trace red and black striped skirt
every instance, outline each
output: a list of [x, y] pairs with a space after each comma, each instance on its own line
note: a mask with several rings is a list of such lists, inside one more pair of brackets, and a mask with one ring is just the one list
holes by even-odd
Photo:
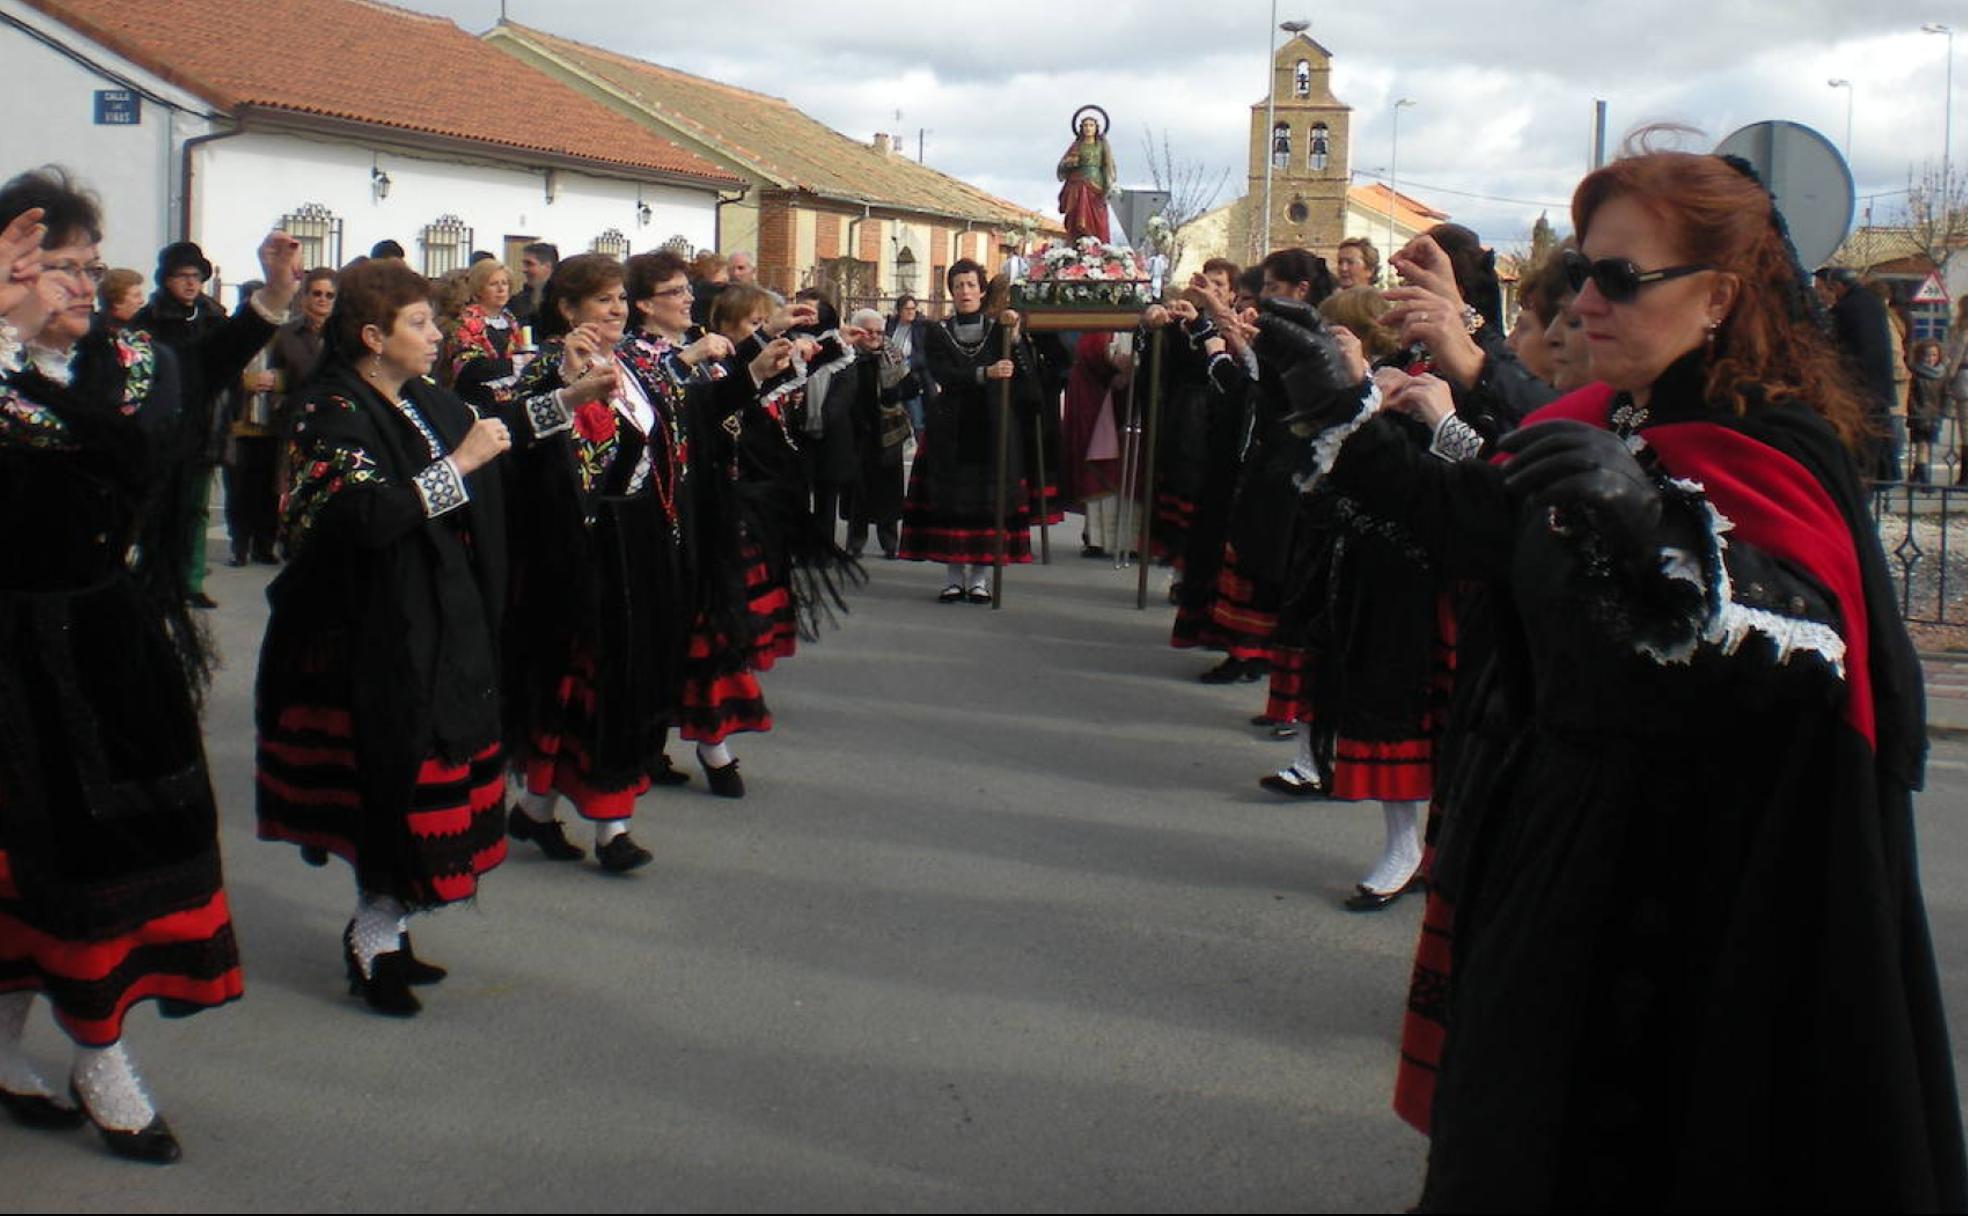
[[1307, 722], [1312, 721], [1311, 688], [1312, 658], [1304, 648], [1279, 645], [1271, 650], [1266, 715], [1278, 723]]
[[753, 636], [749, 663], [754, 671], [768, 671], [778, 659], [792, 657], [797, 651], [798, 629], [793, 598], [784, 577], [775, 577], [758, 545], [746, 544], [740, 558], [746, 563], [745, 578], [747, 609]]
[[1249, 579], [1239, 572], [1235, 546], [1226, 542], [1222, 568], [1218, 576], [1216, 596], [1211, 606], [1210, 621], [1220, 636], [1222, 645], [1232, 657], [1242, 660], [1269, 658], [1272, 647], [1272, 638], [1277, 626], [1280, 591], [1276, 586]]
[[701, 618], [692, 632], [684, 665], [684, 677], [676, 718], [677, 733], [684, 739], [713, 745], [736, 733], [769, 731], [773, 723], [758, 680], [747, 666], [750, 655]]
[[1428, 705], [1416, 722], [1413, 736], [1390, 740], [1361, 740], [1347, 737], [1342, 730], [1335, 739], [1332, 798], [1354, 800], [1426, 801], [1432, 798], [1437, 742], [1453, 685], [1456, 630], [1451, 597], [1441, 593], [1436, 600], [1436, 626]]
[[57, 1023], [77, 1043], [98, 1048], [118, 1042], [126, 1012], [139, 1001], [156, 1000], [167, 1016], [179, 1016], [239, 999], [243, 987], [234, 932], [224, 891], [216, 890], [199, 905], [154, 916], [119, 934], [96, 940], [69, 940], [33, 926], [22, 907], [8, 854], [0, 849], [0, 993], [40, 991], [49, 999]]
[[1153, 556], [1158, 560], [1167, 560], [1178, 572], [1183, 568], [1188, 535], [1196, 510], [1196, 504], [1193, 499], [1165, 488], [1158, 488], [1155, 495], [1151, 544]]
[[462, 763], [434, 756], [421, 760], [402, 806], [365, 808], [352, 721], [347, 710], [299, 705], [280, 709], [271, 728], [262, 730], [257, 749], [258, 834], [261, 839], [323, 849], [351, 863], [364, 890], [391, 894], [412, 907], [427, 908], [469, 899], [476, 894], [478, 878], [504, 860], [504, 766], [501, 746], [495, 741]]

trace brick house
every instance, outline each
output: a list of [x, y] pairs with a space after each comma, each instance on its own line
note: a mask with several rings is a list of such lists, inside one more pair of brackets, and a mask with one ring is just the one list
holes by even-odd
[[777, 98], [503, 21], [483, 36], [488, 44], [633, 119], [649, 130], [744, 179], [745, 185], [720, 199], [716, 249], [756, 252], [761, 283], [783, 293], [809, 286], [831, 287], [846, 303], [887, 303], [904, 292], [940, 302], [945, 268], [966, 256], [995, 271], [1030, 233], [1062, 232], [1056, 219], [1033, 213], [908, 158], [887, 133], [867, 143], [847, 137]]

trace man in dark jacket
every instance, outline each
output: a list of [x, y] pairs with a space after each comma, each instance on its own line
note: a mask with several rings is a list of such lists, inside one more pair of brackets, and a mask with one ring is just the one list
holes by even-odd
[[1901, 478], [1890, 437], [1889, 418], [1896, 396], [1891, 325], [1883, 303], [1863, 286], [1857, 271], [1840, 267], [1817, 271], [1816, 279], [1820, 295], [1828, 307], [1834, 324], [1834, 337], [1866, 405], [1867, 419], [1874, 429], [1872, 467], [1865, 471], [1875, 480], [1896, 481]]
[[234, 382], [284, 318], [298, 285], [298, 245], [283, 233], [273, 233], [261, 244], [260, 257], [266, 284], [231, 317], [203, 291], [213, 269], [197, 244], [187, 241], [172, 243], [160, 253], [155, 277], [159, 290], [131, 323], [174, 351], [180, 371], [180, 408], [175, 432], [163, 445], [162, 458], [173, 466], [152, 509], [165, 517], [159, 522], [185, 547], [185, 600], [198, 609], [217, 607], [204, 590], [210, 486], [222, 439], [215, 406], [218, 397]]

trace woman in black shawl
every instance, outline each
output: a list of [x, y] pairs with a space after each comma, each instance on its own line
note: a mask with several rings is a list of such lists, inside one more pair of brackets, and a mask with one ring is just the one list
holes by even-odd
[[1376, 420], [1345, 441], [1329, 474], [1335, 488], [1407, 535], [1451, 576], [1480, 579], [1497, 593], [1496, 643], [1485, 671], [1508, 745], [1485, 766], [1458, 770], [1429, 893], [1437, 950], [1449, 943], [1444, 981], [1423, 994], [1446, 1037], [1406, 1043], [1403, 1068], [1427, 1070], [1432, 1085], [1409, 1086], [1401, 1111], [1433, 1135], [1423, 1210], [1778, 1209], [1959, 1210], [1967, 1199], [1959, 1107], [1913, 844], [1910, 791], [1921, 782], [1925, 743], [1919, 670], [1899, 616], [1851, 454], [1864, 433], [1862, 408], [1820, 328], [1773, 202], [1741, 161], [1657, 152], [1616, 161], [1583, 181], [1573, 203], [1581, 251], [1567, 259], [1598, 383], [1556, 400], [1498, 445], [1508, 461], [1437, 461]]
[[311, 861], [338, 854], [354, 867], [359, 900], [342, 938], [350, 989], [379, 1013], [408, 1017], [422, 1007], [409, 986], [438, 981], [445, 971], [415, 957], [405, 925], [407, 915], [473, 897], [480, 876], [504, 859], [504, 795], [497, 648], [506, 574], [502, 485], [495, 459], [512, 444], [509, 430], [426, 379], [440, 348], [427, 281], [395, 259], [372, 260], [343, 272], [330, 330], [331, 353], [304, 394], [291, 459], [294, 483], [282, 516], [291, 561], [268, 590], [271, 611], [261, 655], [257, 694], [259, 835], [300, 845]]

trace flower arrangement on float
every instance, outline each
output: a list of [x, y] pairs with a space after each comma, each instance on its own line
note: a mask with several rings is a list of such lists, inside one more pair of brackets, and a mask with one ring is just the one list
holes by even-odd
[[1141, 308], [1150, 303], [1150, 275], [1141, 257], [1130, 247], [1105, 243], [1091, 235], [1074, 242], [1049, 240], [1028, 254], [1025, 279], [1012, 284], [1014, 306], [1057, 308]]

